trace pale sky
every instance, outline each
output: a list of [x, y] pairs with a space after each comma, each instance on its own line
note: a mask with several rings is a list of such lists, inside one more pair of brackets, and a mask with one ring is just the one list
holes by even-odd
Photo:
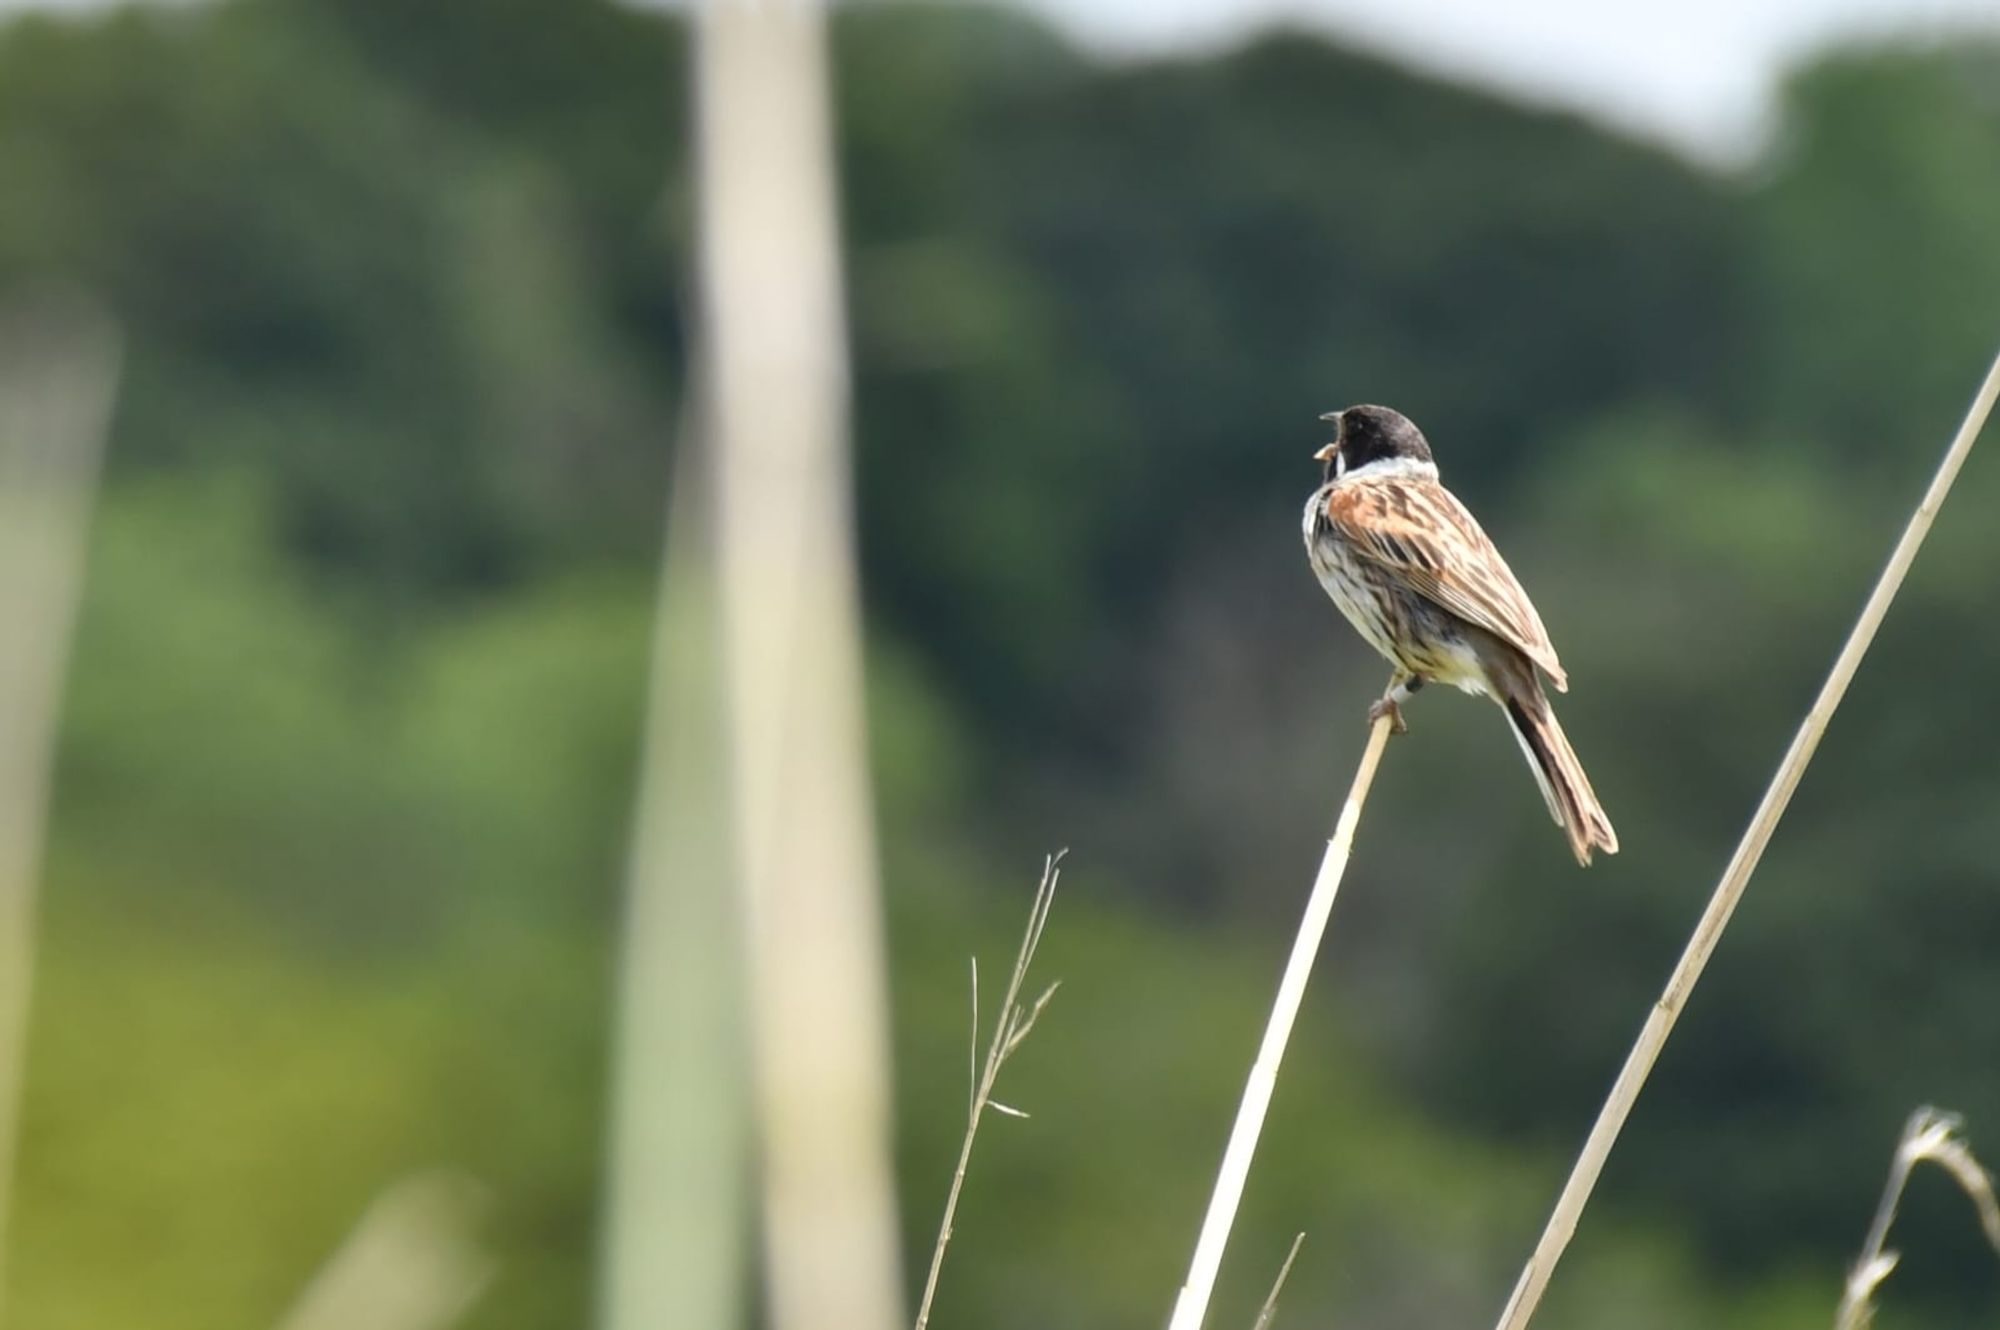
[[1247, 31], [1282, 20], [1302, 24], [1364, 49], [1543, 103], [1573, 108], [1712, 160], [1738, 160], [1753, 150], [1767, 127], [1777, 83], [1787, 65], [1840, 37], [1881, 36], [1943, 40], [1972, 30], [2000, 34], [2000, 0], [1027, 0], [1028, 5], [1098, 48], [1134, 53], [1211, 48], [1238, 40]]
[[[1282, 20], [1305, 24], [1353, 45], [1541, 103], [1575, 109], [1711, 160], [1741, 159], [1754, 149], [1768, 122], [1776, 81], [1787, 64], [1834, 39], [1851, 35], [1943, 37], [1976, 29], [2000, 33], [2000, 0], [1018, 0], [1101, 51], [1124, 54], [1209, 49], [1239, 40], [1250, 31]], [[0, 10], [94, 6], [105, 0], [0, 0]]]

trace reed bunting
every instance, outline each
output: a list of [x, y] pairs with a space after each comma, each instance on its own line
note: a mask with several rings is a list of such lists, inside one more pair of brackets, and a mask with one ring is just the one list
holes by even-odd
[[1503, 709], [1556, 822], [1563, 828], [1579, 864], [1589, 865], [1593, 849], [1616, 853], [1617, 838], [1550, 706], [1540, 676], [1566, 692], [1566, 674], [1532, 603], [1493, 544], [1466, 508], [1442, 485], [1427, 441], [1412, 421], [1385, 406], [1359, 405], [1321, 417], [1335, 423], [1336, 437], [1314, 456], [1324, 464], [1323, 481], [1304, 507], [1303, 532], [1310, 561], [1321, 584], [1347, 619], [1394, 667], [1388, 690], [1370, 709], [1371, 721], [1388, 714], [1397, 733], [1405, 731], [1399, 705], [1429, 681], [1492, 698]]

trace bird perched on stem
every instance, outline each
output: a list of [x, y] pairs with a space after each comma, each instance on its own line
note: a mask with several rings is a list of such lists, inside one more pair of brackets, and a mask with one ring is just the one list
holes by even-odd
[[1396, 733], [1406, 731], [1399, 705], [1429, 681], [1489, 697], [1502, 708], [1551, 812], [1580, 864], [1588, 865], [1594, 848], [1615, 854], [1618, 840], [1542, 689], [1541, 676], [1567, 692], [1567, 678], [1536, 610], [1494, 545], [1463, 504], [1442, 485], [1427, 441], [1412, 421], [1386, 406], [1358, 405], [1321, 417], [1335, 424], [1335, 439], [1314, 455], [1324, 466], [1323, 479], [1304, 509], [1303, 533], [1310, 561], [1321, 584], [1347, 619], [1395, 667], [1387, 691], [1370, 709], [1371, 721], [1389, 715]]

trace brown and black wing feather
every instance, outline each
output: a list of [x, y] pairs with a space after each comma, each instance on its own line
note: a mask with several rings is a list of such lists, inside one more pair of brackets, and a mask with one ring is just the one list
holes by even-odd
[[1398, 475], [1333, 486], [1326, 496], [1325, 517], [1357, 555], [1384, 569], [1422, 597], [1514, 646], [1546, 674], [1558, 691], [1567, 691], [1566, 674], [1534, 606], [1493, 543], [1467, 509], [1437, 481]]

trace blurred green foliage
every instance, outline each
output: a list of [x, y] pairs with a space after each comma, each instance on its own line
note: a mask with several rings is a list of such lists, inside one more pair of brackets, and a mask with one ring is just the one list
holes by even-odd
[[[1309, 1230], [1285, 1319], [1388, 1327], [1476, 1323], [1495, 1312], [1570, 1151], [2000, 330], [2000, 57], [1990, 45], [1832, 52], [1797, 74], [1769, 151], [1733, 174], [1281, 32], [1212, 58], [1106, 65], [1002, 10], [868, 5], [835, 25], [873, 715], [893, 940], [903, 1179], [913, 1268], [926, 1250], [962, 1119], [965, 952], [1008, 949], [1044, 849], [1074, 850], [1044, 957], [1066, 986], [1002, 1091], [1036, 1116], [993, 1123], [976, 1161], [939, 1315], [966, 1327], [1151, 1325], [1169, 1306], [1283, 945], [1383, 671], [1323, 603], [1295, 544], [1319, 410], [1370, 399], [1407, 409], [1535, 594], [1577, 684], [1560, 706], [1626, 844], [1618, 859], [1577, 875], [1493, 716], [1428, 694], [1383, 770], [1316, 994], [1279, 1095], [1220, 1304], [1246, 1323], [1293, 1230]], [[99, 288], [127, 323], [131, 348], [64, 727], [10, 1282], [25, 1328], [268, 1326], [373, 1195], [411, 1169], [447, 1164], [487, 1183], [501, 1275], [470, 1321], [497, 1330], [579, 1325], [590, 1311], [613, 933], [667, 471], [686, 363], [686, 36], [678, 20], [580, 0], [249, 0], [0, 26], [0, 288], [56, 273]], [[1977, 454], [1618, 1153], [1549, 1311], [1551, 1326], [1821, 1325], [1904, 1113], [1919, 1101], [1949, 1104], [2000, 1154], [2000, 774], [1994, 763], [1998, 468]], [[1943, 1187], [1915, 1195], [1885, 1325], [1960, 1323], [2000, 1290]]]

